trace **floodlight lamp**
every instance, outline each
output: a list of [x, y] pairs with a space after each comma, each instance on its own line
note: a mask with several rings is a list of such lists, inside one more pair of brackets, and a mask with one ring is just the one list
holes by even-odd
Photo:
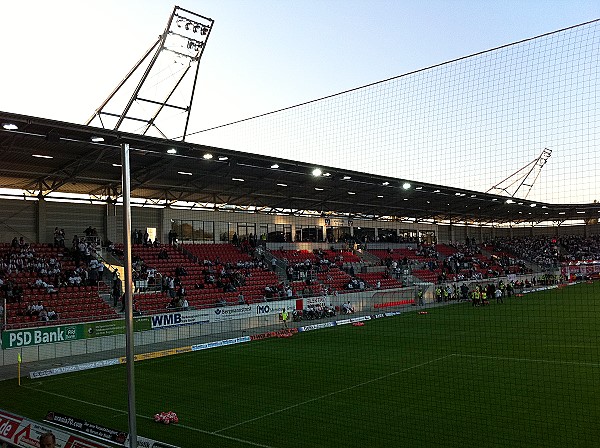
[[321, 176], [322, 172], [323, 171], [319, 168], [315, 168], [314, 170], [313, 168], [312, 175], [316, 177], [317, 177]]
[[99, 136], [92, 136], [91, 139], [92, 142], [97, 143], [104, 142], [104, 138]]
[[167, 153], [170, 154], [177, 154], [177, 150], [175, 148], [171, 148], [167, 150]]
[[2, 126], [5, 130], [18, 130], [18, 126], [16, 124], [12, 123], [3, 123]]
[[280, 166], [276, 163], [274, 164], [273, 164], [269, 167], [273, 169], [278, 169], [279, 167]]
[[531, 205], [530, 203], [530, 207], [534, 208], [535, 207], [538, 205], [536, 203], [532, 203]]
[[407, 190], [411, 188], [411, 184], [408, 182], [403, 183], [403, 186], [402, 186], [404, 190]]
[[507, 204], [512, 204], [516, 201], [511, 200], [513, 199], [509, 199], [504, 202]]
[[381, 184], [384, 186], [388, 186], [389, 184], [390, 183], [386, 181]]
[[205, 160], [209, 160], [213, 158], [213, 155], [209, 153], [207, 153], [203, 155], [203, 157]]

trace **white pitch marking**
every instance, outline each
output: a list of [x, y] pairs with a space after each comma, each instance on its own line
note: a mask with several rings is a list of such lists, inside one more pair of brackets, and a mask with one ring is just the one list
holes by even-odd
[[592, 363], [584, 362], [568, 361], [552, 360], [538, 359], [526, 358], [504, 357], [494, 356], [480, 355], [458, 354], [454, 354], [452, 356], [477, 358], [497, 360], [531, 362], [552, 364], [567, 365], [576, 365], [596, 367], [600, 367], [600, 363]]
[[277, 414], [326, 398], [341, 393], [351, 390], [388, 378], [413, 369], [425, 366], [426, 365], [437, 362], [456, 355], [450, 354], [445, 356], [397, 371], [351, 386], [317, 397], [292, 405], [239, 423], [214, 431], [214, 433], [219, 433], [240, 426]]
[[[187, 425], [177, 424], [179, 427], [209, 435], [217, 436], [218, 437], [243, 443], [254, 446], [265, 448], [274, 448], [274, 447], [238, 438], [217, 433], [188, 426]], [[89, 405], [94, 406], [113, 411], [126, 415], [128, 411], [124, 411], [115, 408], [98, 404], [52, 392], [27, 386], [23, 386], [24, 388], [35, 391], [56, 396]], [[136, 414], [137, 417], [152, 420], [153, 418], [144, 415]]]

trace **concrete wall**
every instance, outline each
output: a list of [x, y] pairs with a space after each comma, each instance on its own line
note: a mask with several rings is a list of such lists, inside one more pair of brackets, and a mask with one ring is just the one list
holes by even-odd
[[[95, 227], [102, 239], [109, 239], [116, 242], [123, 242], [122, 221], [122, 207], [105, 204], [73, 203], [52, 202], [48, 200], [40, 202], [34, 198], [29, 200], [18, 200], [0, 199], [0, 241], [9, 242], [16, 236], [24, 236], [28, 242], [52, 243], [54, 227], [64, 228], [66, 233], [66, 241], [69, 245], [74, 235], [81, 235], [88, 226]], [[325, 217], [300, 217], [203, 210], [183, 210], [166, 208], [132, 207], [132, 229], [156, 228], [158, 237], [161, 242], [166, 242], [172, 220], [194, 220], [215, 222], [215, 234], [218, 242], [219, 236], [227, 227], [228, 222], [235, 228], [236, 223], [256, 224], [256, 232], [260, 234], [260, 224], [290, 224], [293, 233], [296, 225], [325, 226]], [[573, 226], [547, 227], [490, 227], [400, 222], [378, 222], [353, 218], [353, 227], [380, 228], [414, 231], [435, 231], [439, 243], [454, 241], [464, 242], [467, 236], [475, 239], [478, 243], [488, 241], [497, 236], [566, 235], [578, 235], [587, 236], [600, 233], [600, 224]]]

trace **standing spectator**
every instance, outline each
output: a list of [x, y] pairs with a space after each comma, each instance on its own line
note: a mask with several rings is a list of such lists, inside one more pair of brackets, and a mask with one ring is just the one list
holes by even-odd
[[283, 308], [281, 315], [282, 321], [283, 323], [283, 327], [287, 329], [287, 324], [289, 317], [289, 312], [285, 310], [287, 309], [285, 308]]
[[121, 284], [120, 280], [117, 274], [117, 279], [113, 281], [112, 293], [113, 301], [113, 307], [117, 307], [118, 302], [119, 298], [121, 295]]

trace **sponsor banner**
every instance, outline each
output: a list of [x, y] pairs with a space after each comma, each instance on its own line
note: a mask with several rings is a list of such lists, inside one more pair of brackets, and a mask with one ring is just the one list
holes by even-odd
[[285, 301], [271, 302], [267, 302], [251, 305], [253, 306], [254, 316], [258, 316], [277, 315], [281, 314], [284, 308], [290, 312], [295, 309], [296, 301], [294, 300], [289, 300]]
[[546, 286], [528, 289], [527, 290], [523, 290], [522, 293], [524, 294], [536, 292], [544, 291], [558, 288], [558, 285], [549, 285], [551, 286]]
[[191, 348], [192, 351], [196, 351], [214, 348], [242, 343], [248, 342], [251, 340], [250, 336], [241, 337], [223, 340], [206, 343], [193, 345]]
[[9, 330], [2, 332], [2, 347], [5, 349], [38, 345], [75, 340], [83, 338], [83, 325], [65, 325], [63, 326], [34, 328], [15, 330]]
[[0, 440], [7, 441], [12, 440], [24, 418], [16, 416], [0, 411]]
[[338, 325], [342, 325], [349, 324], [357, 322], [361, 322], [369, 320], [371, 320], [371, 316], [367, 315], [368, 316], [360, 316], [352, 318], [339, 320], [335, 322]]
[[288, 335], [297, 333], [299, 330], [296, 328], [290, 328], [290, 329], [274, 331], [263, 333], [253, 335], [249, 336], [252, 341], [267, 339], [268, 338], [279, 337], [282, 335]]
[[309, 325], [298, 328], [298, 331], [301, 332], [310, 331], [325, 328], [332, 327], [337, 325], [337, 322], [324, 322], [324, 323]]
[[386, 317], [386, 314], [384, 313], [379, 313], [381, 314], [376, 314], [371, 316], [372, 319], [377, 319]]
[[[125, 321], [121, 319], [114, 320], [102, 321], [80, 324], [52, 326], [48, 326], [15, 330], [7, 330], [2, 333], [2, 348], [6, 349], [40, 345], [70, 341], [91, 338], [125, 334]], [[134, 319], [134, 331], [143, 331], [151, 329], [149, 317], [142, 317], [144, 318]]]
[[249, 305], [245, 305], [241, 306], [235, 306], [223, 307], [215, 308], [211, 309], [210, 322], [219, 322], [227, 320], [246, 318], [252, 317], [254, 315], [253, 310], [253, 306]]
[[391, 317], [395, 316], [400, 315], [403, 313], [399, 311], [394, 311], [396, 312], [388, 312], [384, 313], [385, 317]]
[[575, 275], [589, 275], [594, 274], [600, 272], [600, 262], [593, 262], [589, 263], [583, 263], [572, 265], [565, 265], [561, 266], [561, 273], [566, 276]]
[[184, 311], [182, 312], [177, 312], [153, 315], [148, 318], [150, 320], [152, 329], [164, 328], [171, 327], [204, 323], [208, 323], [210, 319], [210, 313], [206, 311]]
[[80, 436], [74, 435], [49, 426], [1, 411], [0, 412], [0, 442], [5, 442], [20, 448], [39, 448], [39, 437], [46, 432], [52, 432], [56, 439], [56, 448], [108, 448], [107, 446]]
[[229, 306], [214, 308], [208, 310], [209, 316], [209, 322], [213, 323], [237, 319], [275, 315], [279, 315], [283, 310], [283, 308], [290, 311], [295, 309], [296, 304], [296, 300], [284, 300], [286, 301], [267, 302], [257, 303], [250, 305]]
[[304, 299], [304, 303], [306, 307], [315, 306], [325, 306], [326, 304], [325, 297], [321, 296], [317, 297], [309, 297]]
[[414, 304], [414, 299], [408, 299], [406, 300], [394, 301], [390, 302], [378, 303], [374, 304], [374, 308], [382, 308], [399, 306], [411, 304]]
[[[172, 349], [167, 349], [159, 351], [152, 352], [134, 355], [134, 362], [139, 361], [164, 357], [178, 354], [187, 353], [192, 351], [192, 346], [186, 346]], [[126, 357], [117, 358], [121, 364], [125, 364], [127, 360]]]
[[351, 319], [344, 319], [336, 321], [336, 325], [340, 326], [343, 325], [349, 324], [351, 323]]
[[[127, 447], [130, 446], [130, 434], [109, 428], [74, 417], [69, 416], [54, 412], [49, 412], [45, 420], [59, 426], [72, 430], [84, 433], [104, 441]], [[167, 444], [143, 437], [137, 436], [137, 446], [151, 448], [178, 448], [171, 445]]]
[[109, 336], [125, 333], [125, 320], [112, 320], [111, 321], [99, 322], [87, 323], [83, 324], [84, 332], [82, 336], [86, 338]]
[[124, 432], [107, 428], [103, 426], [92, 423], [85, 420], [55, 412], [49, 412], [44, 420], [68, 429], [78, 431], [106, 441], [123, 445], [126, 440], [127, 440], [128, 434]]
[[29, 375], [31, 379], [36, 379], [60, 374], [73, 372], [87, 370], [120, 364], [119, 358], [115, 358], [111, 359], [85, 363], [68, 366], [64, 366], [55, 368], [37, 371], [32, 371]]

